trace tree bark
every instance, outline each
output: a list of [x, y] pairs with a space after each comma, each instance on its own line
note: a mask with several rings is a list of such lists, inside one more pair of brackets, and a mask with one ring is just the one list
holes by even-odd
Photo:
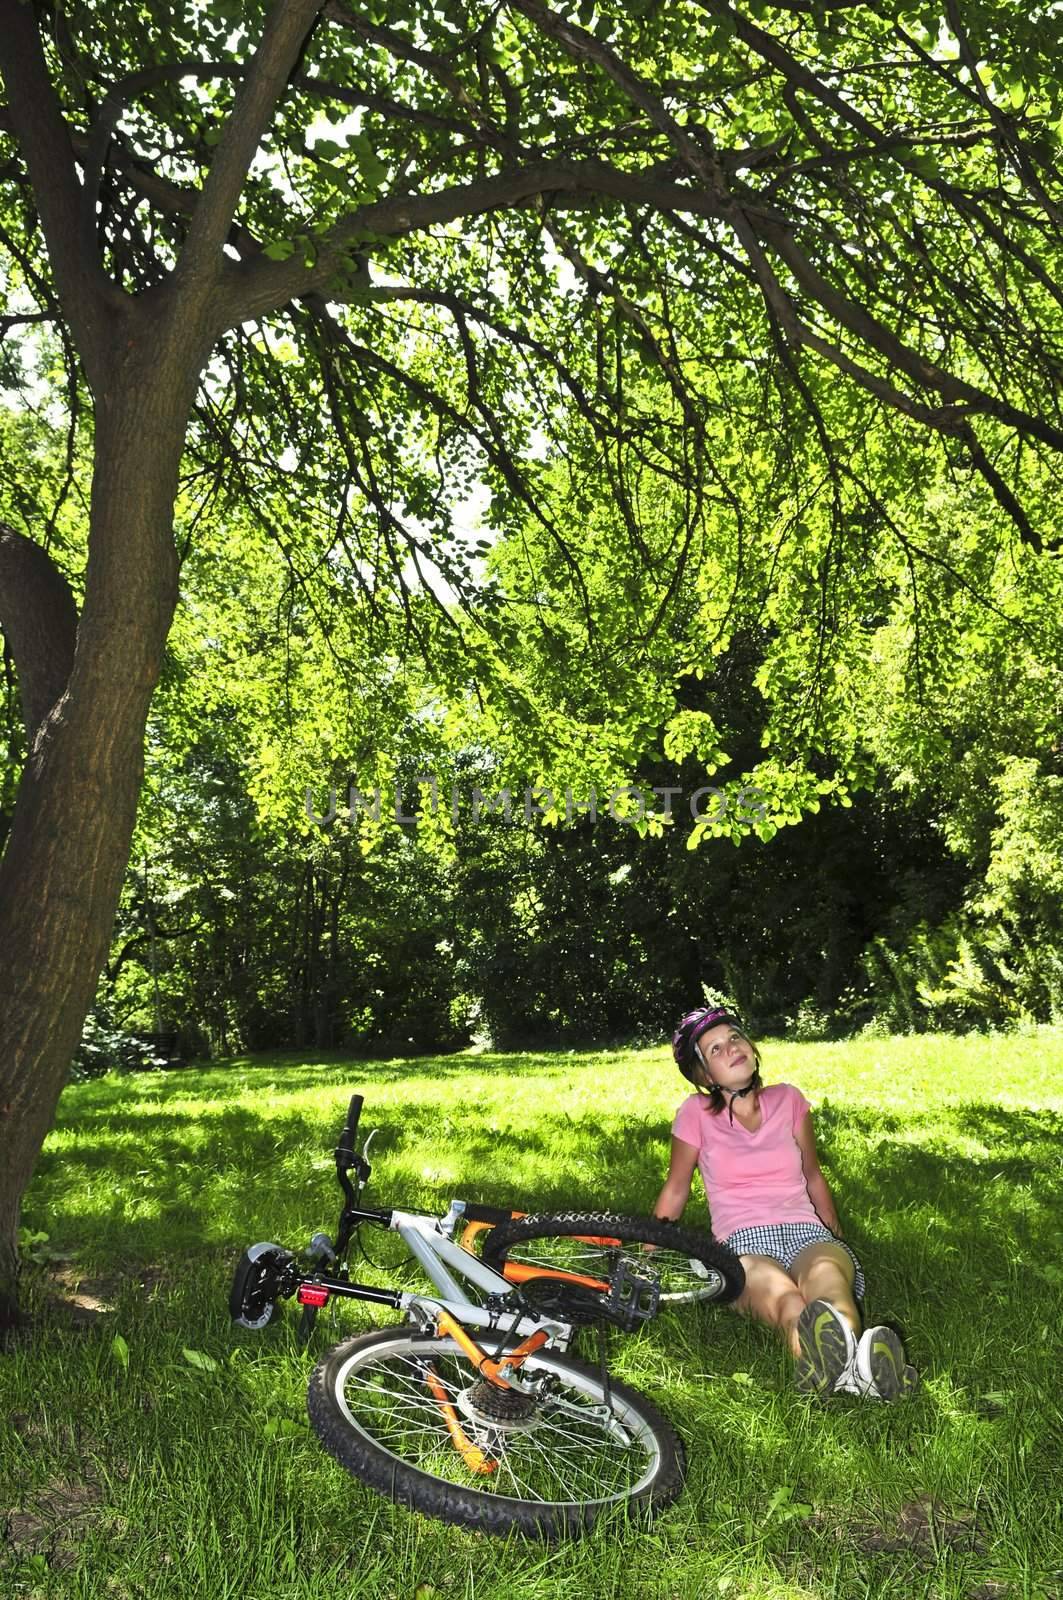
[[[87, 144], [83, 185], [75, 166], [70, 127], [51, 77], [39, 18], [29, 4], [0, 0], [0, 68], [7, 99], [5, 113], [29, 178], [60, 304], [96, 400], [94, 470], [84, 601], [72, 654], [50, 563], [28, 556], [17, 537], [0, 551], [0, 614], [19, 675], [27, 724], [36, 726], [0, 868], [0, 1325], [17, 1320], [17, 1238], [20, 1204], [52, 1117], [107, 951], [133, 830], [142, 771], [145, 724], [177, 598], [178, 567], [171, 527], [184, 437], [200, 373], [220, 332], [251, 315], [223, 253], [247, 174], [323, 0], [272, 0], [206, 177], [191, 207], [186, 241], [167, 280], [132, 297], [110, 274], [99, 251], [98, 182], [114, 125], [102, 112]], [[14, 607], [12, 563], [33, 600], [32, 627]]]
[[12, 658], [18, 665], [18, 679], [28, 747], [32, 745], [37, 730], [66, 687], [72, 664], [76, 637], [77, 611], [69, 586], [44, 549], [6, 524], [0, 524], [0, 628], [6, 637]]
[[[177, 597], [178, 563], [171, 528], [186, 423], [210, 341], [153, 306], [151, 323], [142, 303], [116, 331], [114, 367], [97, 401], [93, 491], [85, 597], [66, 684], [44, 714], [31, 745], [0, 870], [0, 1327], [17, 1321], [17, 1236], [21, 1200], [46, 1136], [108, 949], [136, 814], [146, 719]], [[34, 660], [51, 662], [47, 693], [54, 695], [56, 650], [49, 650], [35, 631], [36, 654], [17, 655], [18, 629], [10, 640], [20, 678], [35, 686], [37, 711], [43, 677]], [[55, 645], [63, 651], [61, 623]]]

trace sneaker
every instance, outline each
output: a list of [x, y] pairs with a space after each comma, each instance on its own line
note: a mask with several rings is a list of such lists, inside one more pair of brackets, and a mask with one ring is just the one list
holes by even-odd
[[889, 1402], [908, 1397], [917, 1386], [918, 1378], [915, 1368], [907, 1363], [902, 1343], [895, 1331], [888, 1327], [880, 1325], [865, 1330], [858, 1342], [854, 1364], [854, 1377], [862, 1392], [870, 1397]]
[[854, 1365], [856, 1354], [856, 1341], [850, 1328], [834, 1307], [826, 1300], [816, 1299], [804, 1308], [797, 1324], [800, 1351], [795, 1364], [795, 1383], [800, 1392], [824, 1397], [833, 1391]]
[[835, 1381], [832, 1393], [847, 1393], [862, 1397], [866, 1397], [870, 1392], [866, 1384], [859, 1379], [856, 1372], [855, 1356]]

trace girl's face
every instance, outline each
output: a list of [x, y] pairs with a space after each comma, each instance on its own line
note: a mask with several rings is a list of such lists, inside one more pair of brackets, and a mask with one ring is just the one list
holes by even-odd
[[697, 1041], [696, 1048], [700, 1055], [702, 1075], [708, 1083], [715, 1081], [725, 1088], [742, 1087], [756, 1070], [756, 1057], [752, 1044], [730, 1023], [721, 1023], [707, 1030]]

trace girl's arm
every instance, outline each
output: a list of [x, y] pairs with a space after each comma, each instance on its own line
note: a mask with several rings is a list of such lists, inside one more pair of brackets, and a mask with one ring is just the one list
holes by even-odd
[[689, 1196], [698, 1156], [698, 1148], [673, 1135], [671, 1143], [671, 1155], [668, 1175], [654, 1208], [654, 1215], [667, 1220], [678, 1221], [681, 1217]]
[[804, 1115], [795, 1132], [795, 1138], [801, 1153], [803, 1171], [810, 1200], [819, 1218], [828, 1229], [840, 1236], [841, 1230], [837, 1212], [830, 1188], [819, 1164], [810, 1111]]

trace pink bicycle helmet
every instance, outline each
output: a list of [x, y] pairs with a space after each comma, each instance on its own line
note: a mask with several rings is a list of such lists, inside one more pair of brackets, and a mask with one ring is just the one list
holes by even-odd
[[745, 1036], [745, 1029], [739, 1018], [731, 1011], [722, 1007], [700, 1007], [685, 1014], [678, 1024], [672, 1036], [673, 1055], [681, 1073], [690, 1081], [694, 1082], [695, 1048], [697, 1040], [709, 1029], [722, 1023], [730, 1024]]

